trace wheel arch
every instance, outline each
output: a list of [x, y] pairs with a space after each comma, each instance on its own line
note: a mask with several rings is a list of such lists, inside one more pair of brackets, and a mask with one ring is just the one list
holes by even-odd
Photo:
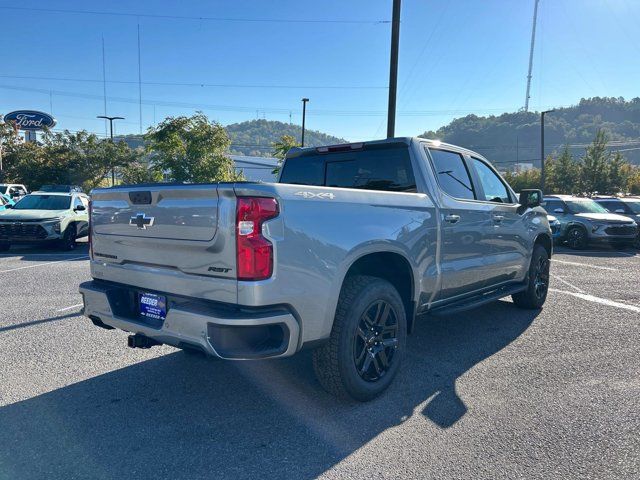
[[415, 294], [416, 282], [414, 276], [414, 269], [408, 258], [404, 255], [396, 251], [388, 250], [382, 250], [373, 252], [363, 253], [351, 262], [342, 278], [340, 286], [340, 294], [347, 279], [354, 275], [366, 275], [386, 280], [396, 288], [402, 299], [405, 309], [407, 317], [407, 332], [411, 332], [414, 324], [416, 307], [416, 292]]
[[534, 239], [534, 247], [537, 245], [541, 245], [547, 252], [550, 259], [553, 252], [553, 240], [551, 236], [545, 233], [541, 233]]

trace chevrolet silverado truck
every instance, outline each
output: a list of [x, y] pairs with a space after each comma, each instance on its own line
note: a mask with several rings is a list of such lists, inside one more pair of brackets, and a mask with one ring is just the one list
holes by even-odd
[[396, 376], [407, 348], [406, 337], [422, 314], [455, 314], [510, 295], [517, 307], [537, 309], [546, 301], [553, 240], [539, 189], [515, 193], [484, 157], [467, 149], [418, 138], [399, 138], [316, 148], [294, 148], [287, 154], [277, 183], [155, 184], [94, 189], [90, 211], [90, 267], [93, 280], [80, 285], [85, 313], [97, 327], [129, 331], [128, 346], [145, 348], [162, 343], [228, 360], [266, 359], [290, 356], [304, 348], [313, 348], [313, 367], [322, 386], [332, 394], [361, 401], [372, 399], [385, 390]]

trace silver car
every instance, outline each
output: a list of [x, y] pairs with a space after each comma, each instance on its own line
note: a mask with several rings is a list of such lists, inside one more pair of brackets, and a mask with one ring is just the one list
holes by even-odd
[[635, 221], [618, 214], [611, 213], [605, 208], [591, 199], [565, 195], [554, 195], [545, 197], [545, 209], [560, 221], [560, 231], [558, 241], [565, 243], [572, 249], [582, 249], [591, 244], [604, 244], [622, 248], [633, 245], [638, 233], [638, 227]]

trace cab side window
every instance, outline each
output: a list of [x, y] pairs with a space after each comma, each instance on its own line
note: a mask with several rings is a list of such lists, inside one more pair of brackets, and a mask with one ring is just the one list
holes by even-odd
[[505, 184], [495, 172], [483, 161], [473, 157], [471, 157], [471, 163], [477, 174], [484, 192], [484, 198], [480, 198], [482, 200], [500, 203], [513, 203], [508, 190]]
[[454, 198], [474, 200], [476, 197], [471, 178], [463, 159], [461, 155], [455, 152], [433, 149], [429, 149], [438, 182], [442, 190]]

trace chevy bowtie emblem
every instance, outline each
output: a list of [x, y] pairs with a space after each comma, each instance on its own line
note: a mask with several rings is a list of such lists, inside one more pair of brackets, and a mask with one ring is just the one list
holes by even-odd
[[130, 218], [129, 225], [135, 226], [139, 229], [145, 229], [149, 227], [153, 226], [154, 221], [154, 217], [148, 217], [143, 213], [138, 213], [138, 214]]

